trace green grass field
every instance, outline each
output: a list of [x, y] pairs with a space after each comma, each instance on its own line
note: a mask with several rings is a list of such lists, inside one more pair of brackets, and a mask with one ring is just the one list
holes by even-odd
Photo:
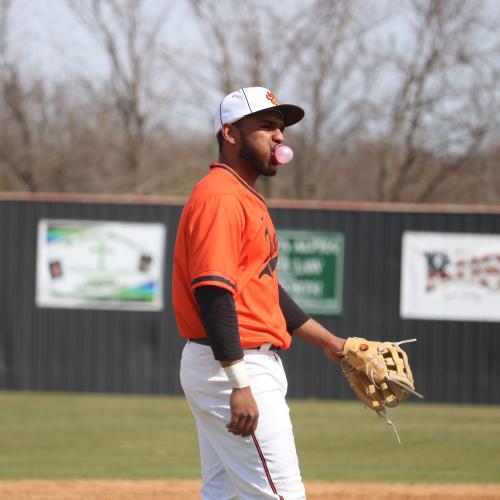
[[[0, 392], [0, 479], [68, 479], [113, 478], [138, 479], [199, 478], [199, 465], [196, 435], [193, 421], [183, 398], [157, 397]], [[500, 483], [500, 407], [406, 403], [391, 413], [404, 444], [398, 445], [390, 427], [356, 402], [292, 401], [290, 403], [303, 476], [305, 480], [344, 481], [386, 481], [440, 483], [474, 482], [479, 483]]]

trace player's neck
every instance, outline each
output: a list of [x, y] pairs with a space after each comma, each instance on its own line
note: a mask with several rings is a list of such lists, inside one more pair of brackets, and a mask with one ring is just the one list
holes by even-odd
[[254, 167], [244, 160], [238, 157], [230, 158], [222, 153], [219, 157], [219, 162], [226, 164], [230, 167], [248, 184], [253, 187], [255, 183], [259, 176], [259, 174]]

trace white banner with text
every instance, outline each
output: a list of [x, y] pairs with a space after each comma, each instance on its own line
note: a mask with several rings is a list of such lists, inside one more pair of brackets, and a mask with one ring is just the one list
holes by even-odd
[[402, 242], [401, 288], [400, 313], [403, 318], [476, 321], [500, 321], [500, 236], [487, 234], [417, 232], [404, 232]]

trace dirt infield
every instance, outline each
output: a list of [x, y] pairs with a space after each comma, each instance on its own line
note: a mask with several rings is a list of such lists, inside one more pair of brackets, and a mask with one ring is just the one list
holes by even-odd
[[[169, 500], [194, 500], [200, 498], [198, 492], [200, 484], [198, 481], [127, 481], [116, 480], [112, 481], [101, 480], [75, 481], [36, 481], [20, 480], [18, 481], [0, 481], [0, 500]], [[471, 484], [449, 485], [397, 484], [369, 483], [358, 484], [352, 483], [332, 483], [310, 482], [306, 484], [308, 500], [346, 499], [351, 500], [420, 500], [424, 499], [441, 500], [463, 500], [467, 499], [484, 500], [500, 499], [500, 485], [475, 485]]]

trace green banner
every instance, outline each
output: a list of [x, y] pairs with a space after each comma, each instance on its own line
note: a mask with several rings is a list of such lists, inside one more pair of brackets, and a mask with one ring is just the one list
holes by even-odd
[[342, 309], [344, 243], [344, 237], [342, 233], [323, 231], [295, 230], [278, 230], [279, 244], [279, 253], [278, 272], [280, 283], [294, 300], [299, 305], [308, 313], [329, 315], [340, 314]]

